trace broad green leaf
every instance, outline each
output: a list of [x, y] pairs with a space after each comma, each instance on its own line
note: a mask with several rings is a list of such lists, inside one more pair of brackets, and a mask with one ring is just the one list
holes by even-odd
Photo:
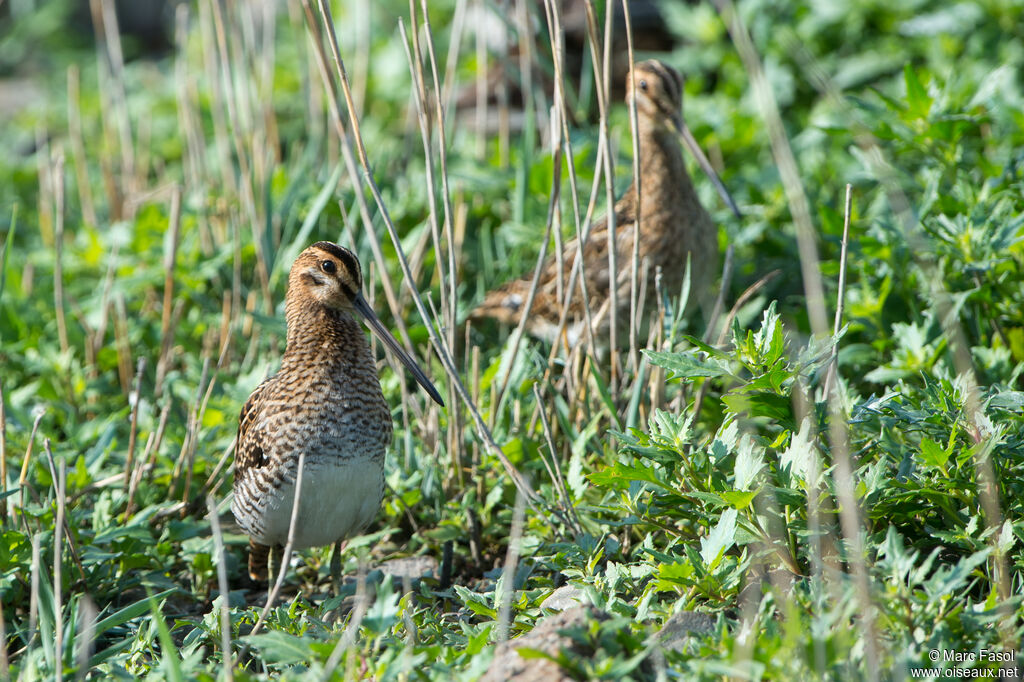
[[724, 553], [734, 545], [738, 512], [733, 507], [724, 511], [715, 527], [704, 537], [700, 539], [701, 550], [700, 555], [709, 570], [714, 570], [718, 565]]

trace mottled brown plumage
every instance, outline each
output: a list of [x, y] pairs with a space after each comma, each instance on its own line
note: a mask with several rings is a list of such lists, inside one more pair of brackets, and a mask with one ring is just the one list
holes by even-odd
[[[679, 295], [684, 279], [688, 255], [691, 260], [691, 301], [698, 301], [707, 314], [714, 299], [712, 285], [718, 266], [717, 229], [701, 203], [686, 169], [678, 139], [680, 135], [736, 213], [737, 209], [684, 124], [681, 113], [682, 78], [676, 70], [655, 59], [635, 65], [636, 89], [627, 81], [627, 99], [636, 93], [640, 158], [641, 197], [639, 209], [635, 183], [615, 205], [617, 275], [617, 342], [628, 343], [632, 253], [638, 213], [640, 217], [639, 250], [641, 268], [646, 266], [647, 286], [643, 309], [649, 314], [656, 306], [655, 272], [661, 267], [664, 289], [672, 297]], [[595, 224], [582, 248], [584, 273], [595, 332], [601, 341], [608, 338], [611, 299], [608, 254], [608, 226], [606, 218]], [[552, 341], [557, 331], [563, 304], [558, 296], [559, 262], [552, 256], [544, 263], [539, 286], [526, 327], [532, 335]], [[520, 321], [532, 282], [532, 275], [511, 282], [488, 294], [480, 306], [470, 315], [474, 318], [490, 317], [514, 325]], [[583, 300], [578, 284], [570, 301], [567, 328], [570, 345], [580, 340], [584, 321]], [[566, 243], [563, 254], [565, 281], [579, 252], [576, 239]]]
[[436, 402], [443, 404], [435, 388], [374, 315], [361, 294], [362, 277], [358, 260], [350, 251], [330, 242], [318, 242], [301, 253], [291, 268], [286, 299], [287, 343], [280, 370], [257, 387], [241, 410], [235, 460], [233, 512], [240, 526], [250, 535], [249, 573], [254, 580], [265, 580], [269, 547], [284, 545], [288, 539], [300, 453], [304, 452], [303, 479], [293, 547], [297, 549], [336, 543], [364, 528], [374, 517], [382, 499], [384, 454], [391, 440], [393, 427], [389, 408], [382, 394], [374, 359], [359, 320], [360, 316], [399, 358]]

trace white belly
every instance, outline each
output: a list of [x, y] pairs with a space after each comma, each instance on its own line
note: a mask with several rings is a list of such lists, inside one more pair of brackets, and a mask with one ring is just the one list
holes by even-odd
[[[383, 488], [383, 460], [373, 461], [360, 458], [343, 461], [304, 465], [300, 503], [297, 515], [293, 548], [297, 549], [329, 545], [358, 532], [371, 522], [379, 509]], [[264, 515], [264, 533], [253, 536], [259, 543], [269, 545], [286, 545], [295, 495], [295, 487], [286, 484], [277, 495], [270, 495]]]

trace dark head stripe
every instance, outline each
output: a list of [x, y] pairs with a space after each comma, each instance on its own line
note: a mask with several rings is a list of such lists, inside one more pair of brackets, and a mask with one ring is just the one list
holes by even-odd
[[325, 241], [320, 241], [311, 246], [318, 248], [332, 255], [338, 259], [343, 267], [347, 269], [351, 274], [354, 281], [361, 287], [362, 281], [361, 268], [358, 260], [354, 254], [349, 250], [334, 243]]
[[675, 69], [658, 60], [650, 60], [642, 64], [657, 75], [662, 82], [664, 90], [672, 102], [679, 102], [681, 93], [682, 83], [682, 78], [679, 72]]

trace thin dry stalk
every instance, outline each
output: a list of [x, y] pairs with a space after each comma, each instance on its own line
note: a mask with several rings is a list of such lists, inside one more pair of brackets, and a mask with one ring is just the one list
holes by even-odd
[[498, 614], [498, 621], [495, 641], [499, 643], [508, 641], [511, 616], [511, 612], [517, 569], [520, 553], [520, 545], [523, 533], [525, 504], [522, 494], [517, 494], [513, 512], [513, 516], [505, 561], [502, 573], [502, 591], [496, 596], [499, 601]]
[[7, 648], [6, 626], [3, 611], [4, 613], [2, 598], [0, 596], [0, 642], [5, 643], [0, 648], [0, 682], [10, 682], [10, 668]]
[[[150, 442], [148, 439], [146, 450], [142, 458], [149, 473], [149, 480], [151, 480], [153, 470], [156, 456], [161, 444], [167, 424], [172, 402], [172, 398], [168, 397], [165, 402], [160, 414], [158, 426], [155, 437]], [[131, 502], [131, 494], [129, 497], [129, 505]]]
[[499, 406], [504, 398], [527, 325], [530, 320], [530, 313], [540, 284], [547, 258], [547, 248], [554, 230], [558, 213], [561, 182], [561, 146], [554, 149], [553, 162], [554, 168], [552, 193], [549, 201], [545, 235], [541, 243], [541, 248], [538, 255], [530, 288], [522, 308], [523, 312], [513, 334], [510, 351], [506, 363], [506, 369], [497, 396]]
[[[54, 616], [54, 649], [55, 675], [58, 682], [63, 678], [63, 639], [62, 566], [62, 549], [63, 541], [62, 532], [64, 528], [65, 509], [66, 473], [66, 461], [61, 458], [56, 488], [56, 500], [57, 508], [54, 529], [54, 553], [53, 584]], [[45, 442], [46, 451], [50, 451], [49, 438]]]
[[[6, 453], [6, 413], [4, 403], [3, 383], [0, 379], [0, 480], [4, 494], [8, 489], [8, 483]], [[8, 514], [13, 514], [13, 510], [9, 506], [11, 502], [6, 501], [7, 496], [5, 496], [5, 500], [0, 508], [0, 527], [6, 525]], [[0, 647], [0, 649], [4, 649], [3, 655], [6, 654], [5, 647]], [[7, 641], [0, 636], [0, 642]]]
[[[592, 0], [586, 0], [587, 34], [591, 49], [599, 111], [599, 137], [605, 140], [601, 161], [604, 168], [608, 251], [609, 287], [609, 330], [610, 390], [614, 394], [618, 387], [619, 363], [617, 354], [618, 298], [617, 286], [618, 276], [616, 225], [614, 187], [614, 166], [609, 139], [608, 114], [610, 86], [611, 23], [613, 12], [612, 7], [606, 7], [606, 19], [603, 64], [597, 60], [601, 48], [597, 36], [595, 9]], [[582, 260], [583, 252], [581, 242], [577, 260]], [[596, 356], [596, 348], [591, 347], [591, 354]]]
[[78, 614], [78, 635], [76, 639], [76, 662], [77, 666], [76, 679], [80, 682], [86, 679], [89, 672], [89, 661], [95, 649], [95, 628], [98, 612], [95, 602], [88, 594], [82, 594], [79, 601]]
[[39, 634], [37, 627], [38, 621], [38, 611], [40, 602], [39, 593], [39, 588], [41, 577], [41, 534], [37, 533], [32, 536], [32, 557], [30, 585], [29, 629], [30, 637], [27, 647], [31, 645]]
[[137, 364], [137, 368], [134, 385], [136, 390], [129, 396], [129, 401], [131, 405], [130, 431], [129, 438], [128, 451], [126, 456], [124, 473], [126, 489], [130, 487], [131, 475], [133, 470], [134, 456], [137, 440], [137, 431], [139, 407], [142, 399], [141, 394], [141, 383], [146, 364], [145, 357], [140, 357]]
[[[730, 244], [726, 251], [721, 284], [713, 309], [702, 340], [705, 344], [709, 343], [724, 305], [725, 296], [730, 284], [733, 270], [734, 247]], [[702, 405], [710, 386], [710, 381], [705, 378], [695, 398], [692, 414], [694, 422], [698, 420]], [[738, 311], [736, 307], [732, 314]], [[681, 307], [683, 302], [679, 301]]]
[[[484, 33], [479, 26], [475, 32], [476, 63], [475, 84], [476, 101], [475, 106], [476, 119], [475, 123], [476, 137], [476, 154], [479, 160], [483, 160], [486, 154], [486, 145], [487, 139], [486, 130], [488, 115], [488, 86], [487, 82], [488, 72], [487, 50]], [[478, 13], [482, 14], [488, 11], [486, 0], [477, 0], [476, 5]]]
[[226, 557], [217, 506], [212, 496], [207, 495], [207, 501], [208, 513], [215, 547], [217, 562], [218, 585], [221, 595], [220, 616], [223, 669], [229, 682], [233, 681], [234, 665], [231, 642], [231, 628], [228, 580], [226, 570]]
[[[784, 129], [776, 100], [746, 26], [730, 0], [715, 0], [716, 7], [723, 16], [731, 37], [750, 77], [755, 96], [768, 130], [773, 156], [778, 167], [796, 229], [799, 255], [809, 318], [813, 334], [820, 339], [827, 334], [827, 327], [823, 288], [809, 205], [800, 181], [798, 168]], [[864, 657], [871, 678], [877, 678], [880, 645], [875, 620], [875, 612], [861, 527], [861, 513], [857, 502], [852, 465], [849, 458], [848, 431], [838, 400], [830, 400], [830, 431], [835, 472], [836, 492], [840, 509], [840, 525], [849, 547], [848, 560], [851, 565], [862, 617], [865, 645]]]
[[[29, 462], [30, 462], [36, 435], [41, 420], [46, 413], [41, 410], [35, 417], [28, 444], [24, 455], [19, 478], [20, 497], [19, 508], [23, 510], [25, 506], [25, 494]], [[24, 512], [21, 518], [25, 521]]]
[[[846, 187], [844, 210], [844, 226], [841, 247], [840, 269], [838, 282], [837, 301], [833, 329], [833, 337], [838, 335], [843, 317], [847, 267], [848, 243], [851, 214], [852, 194], [852, 185], [848, 183]], [[837, 381], [838, 363], [837, 359], [839, 350], [837, 340], [833, 344], [824, 389], [824, 395], [829, 396], [832, 385]]]
[[[184, 470], [185, 476], [181, 502], [187, 505], [189, 498], [189, 492], [191, 487], [196, 450], [198, 446], [199, 433], [205, 411], [212, 388], [216, 380], [216, 373], [210, 379], [200, 404], [193, 407], [193, 417], [189, 431], [187, 457], [187, 464]], [[199, 387], [201, 392], [208, 375], [210, 366], [210, 356], [205, 356]]]
[[202, 489], [201, 493], [213, 493], [220, 489], [220, 487], [223, 482], [220, 477], [222, 470], [225, 472], [225, 479], [227, 470], [225, 467], [235, 450], [237, 439], [237, 435], [225, 449], [218, 462], [208, 477]]
[[[595, 349], [594, 326], [591, 311], [581, 247], [589, 238], [599, 185], [603, 177], [603, 164], [596, 166], [585, 217], [579, 215], [579, 192], [577, 184], [573, 150], [568, 127], [564, 69], [564, 33], [561, 22], [559, 3], [552, 0], [545, 0], [554, 60], [555, 77], [554, 82], [554, 105], [560, 113], [557, 117], [560, 127], [570, 189], [571, 203], [573, 209], [577, 254], [567, 282], [561, 289], [560, 299], [562, 303], [558, 329], [556, 337], [565, 340], [564, 333], [568, 318], [569, 308], [578, 280], [584, 319], [584, 327], [588, 348]], [[550, 366], [561, 347], [567, 354], [570, 350], [567, 343], [563, 345], [552, 344], [545, 380], [550, 380]], [[598, 158], [602, 158], [607, 140], [599, 136], [597, 154]], [[561, 265], [558, 273], [561, 278]]]
[[300, 451], [295, 480], [295, 491], [290, 519], [288, 536], [273, 589], [268, 595], [266, 604], [251, 632], [251, 636], [257, 634], [261, 628], [281, 589], [290, 562], [301, 499], [302, 484], [305, 460], [305, 449]]
[[[330, 72], [321, 29], [308, 0], [302, 0], [309, 38], [313, 44], [315, 61], [326, 92], [329, 111], [336, 131], [346, 169], [353, 186], [359, 186], [361, 177], [339, 109], [337, 89]], [[380, 274], [380, 280], [390, 309], [394, 311], [400, 310], [394, 287], [390, 279], [377, 234], [371, 227], [373, 222], [364, 192], [356, 191], [355, 196], [374, 259]], [[412, 344], [403, 316], [395, 314], [394, 318], [399, 338], [408, 349]], [[377, 190], [364, 158], [366, 151], [361, 151], [360, 161], [372, 188]], [[342, 74], [342, 84], [347, 88], [347, 80], [344, 76], [343, 66], [338, 55], [335, 62]], [[361, 141], [358, 136], [357, 119], [350, 117], [356, 137]], [[329, 16], [329, 9], [321, 9], [321, 16]], [[333, 23], [325, 20], [332, 28], [327, 37], [333, 34]], [[389, 225], [390, 217], [382, 210]], [[407, 280], [411, 290], [413, 280]], [[382, 201], [378, 200], [378, 207], [382, 206]]]
[[[448, 256], [452, 259], [448, 268], [451, 277], [446, 277], [446, 268], [437, 206], [434, 161], [427, 107], [427, 94], [422, 62], [423, 57], [419, 43], [419, 31], [414, 24], [412, 34], [412, 52], [410, 52], [409, 39], [403, 21], [399, 17], [399, 26], [410, 72], [415, 84], [412, 91], [420, 129], [425, 161], [425, 179], [428, 201], [428, 215], [435, 252], [435, 266], [440, 283], [442, 320], [449, 330], [448, 346], [453, 347], [455, 330], [453, 306], [455, 301], [455, 290], [449, 296], [445, 286], [449, 279], [455, 286], [453, 251], [448, 248]], [[451, 216], [447, 180], [443, 177], [444, 215], [444, 226], [450, 248]], [[438, 129], [440, 137], [438, 153], [440, 160], [442, 177], [446, 172], [443, 125], [439, 124]], [[411, 21], [416, 22], [415, 0], [410, 0], [410, 11]], [[438, 106], [438, 120], [443, 121], [440, 110]]]
[[[462, 383], [447, 346], [436, 330], [421, 298], [412, 286], [412, 277], [406, 257], [396, 230], [385, 205], [370, 168], [357, 119], [350, 117], [351, 132], [363, 171], [362, 175], [374, 198], [393, 244], [406, 281], [410, 287], [417, 310], [424, 323], [434, 347], [450, 380], [472, 416], [478, 432], [492, 453], [499, 459], [516, 486], [531, 504], [531, 508], [540, 513], [540, 509], [536, 505], [539, 498], [525, 478], [518, 472], [495, 441]], [[351, 93], [335, 35], [329, 7], [324, 0], [319, 0], [320, 11], [332, 51], [333, 58], [349, 111], [352, 111]], [[318, 29], [307, 0], [302, 0], [307, 13], [307, 22], [314, 39], [318, 34]], [[324, 67], [321, 74], [325, 79], [325, 86], [332, 92], [332, 84]], [[342, 150], [348, 149], [348, 138], [342, 138]], [[323, 46], [315, 41], [315, 47], [322, 53]], [[353, 179], [359, 177], [353, 173]]]
[[[137, 187], [131, 123], [127, 105], [124, 74], [124, 62], [116, 11], [113, 0], [89, 0], [94, 29], [96, 33], [100, 83], [101, 103], [105, 133], [120, 151], [120, 183], [111, 176], [110, 209], [114, 219], [124, 218], [124, 199], [133, 195]], [[112, 130], [106, 126], [108, 121], [117, 129]]]
[[170, 359], [170, 351], [174, 344], [174, 332], [171, 327], [174, 289], [174, 271], [180, 238], [181, 226], [181, 213], [182, 191], [180, 186], [176, 185], [172, 189], [169, 221], [170, 237], [165, 239], [164, 268], [165, 273], [161, 325], [161, 337], [162, 341], [160, 353], [156, 369], [156, 376], [154, 393], [158, 398], [161, 394], [163, 383], [168, 367]]
[[[85, 342], [91, 346], [91, 353], [86, 354], [95, 358], [104, 345], [109, 318], [110, 304], [110, 299], [117, 267], [120, 244], [114, 243], [107, 258], [107, 270], [105, 275], [100, 304], [100, 320], [90, 337]], [[98, 368], [94, 363], [90, 370], [93, 376], [98, 375]]]
[[[639, 208], [642, 204], [642, 189], [640, 167], [640, 154], [641, 154], [635, 91], [633, 38], [629, 2], [622, 0], [629, 67], [629, 80], [633, 91], [628, 100], [632, 141], [633, 165], [633, 180], [637, 196], [636, 224], [633, 231], [631, 267], [630, 274], [630, 329], [629, 333], [630, 365], [632, 372], [637, 372], [639, 364], [639, 353], [638, 346], [641, 312], [638, 308], [642, 299], [638, 298], [639, 252], [642, 212]], [[606, 11], [611, 15], [612, 11], [610, 6]]]
[[71, 64], [67, 70], [68, 116], [69, 137], [81, 211], [85, 222], [93, 226], [99, 226], [89, 176], [87, 157], [84, 144], [79, 100], [80, 96], [80, 71], [77, 64]]
[[128, 325], [125, 301], [122, 293], [118, 291], [114, 300], [115, 316], [114, 320], [115, 346], [117, 350], [118, 372], [122, 390], [126, 397], [130, 399], [130, 394], [132, 378], [132, 355], [128, 335]]
[[[357, 583], [354, 606], [351, 619], [339, 639], [327, 661], [321, 679], [324, 682], [333, 678], [333, 674], [345, 653], [350, 650], [356, 641], [360, 625], [366, 614], [371, 602], [366, 583], [366, 570], [365, 563], [361, 559], [357, 575]], [[355, 679], [355, 675], [349, 674], [354, 671], [348, 670], [345, 679]]]
[[205, 75], [210, 87], [210, 95], [211, 103], [209, 108], [214, 129], [214, 144], [218, 157], [214, 166], [220, 170], [223, 192], [229, 196], [238, 197], [240, 190], [235, 180], [234, 165], [231, 158], [231, 147], [227, 130], [228, 126], [225, 117], [225, 111], [227, 107], [218, 65], [217, 44], [212, 13], [212, 2], [199, 2], [199, 23]]
[[546, 404], [541, 395], [539, 385], [534, 383], [533, 390], [540, 420], [551, 458], [551, 464], [541, 455], [542, 460], [556, 490], [562, 501], [562, 505], [566, 512], [566, 516], [572, 519], [571, 530], [576, 534], [582, 533], [582, 527], [574, 505], [568, 491], [562, 472], [552, 430], [544, 406]]
[[[240, 171], [239, 176], [240, 202], [245, 210], [250, 224], [257, 257], [257, 272], [264, 301], [264, 309], [267, 315], [273, 315], [273, 306], [269, 283], [269, 258], [265, 251], [264, 236], [260, 229], [265, 224], [257, 208], [253, 187], [252, 162], [246, 151], [244, 140], [245, 134], [250, 128], [242, 116], [249, 107], [239, 107], [236, 101], [233, 63], [229, 56], [223, 11], [219, 2], [211, 0], [213, 23], [220, 68], [220, 76], [222, 80], [231, 132], [231, 139]], [[243, 84], [248, 81], [242, 79]]]
[[56, 318], [61, 354], [66, 355], [69, 349], [68, 333], [65, 315], [63, 280], [64, 205], [64, 157], [59, 153], [54, 161], [51, 173], [54, 197], [54, 231], [55, 249], [54, 284], [54, 298]]
[[442, 310], [447, 308], [448, 316], [444, 321], [449, 331], [449, 346], [454, 348], [457, 323], [455, 316], [457, 289], [457, 279], [455, 241], [453, 230], [453, 211], [448, 177], [447, 156], [447, 139], [445, 123], [445, 111], [442, 107], [441, 89], [445, 86], [440, 81], [426, 0], [421, 0], [421, 7], [423, 16], [425, 41], [434, 85], [434, 97], [435, 113], [438, 129], [438, 152], [442, 191], [442, 204], [444, 211], [444, 232], [448, 247], [449, 292], [446, 298], [443, 278], [441, 281]]

